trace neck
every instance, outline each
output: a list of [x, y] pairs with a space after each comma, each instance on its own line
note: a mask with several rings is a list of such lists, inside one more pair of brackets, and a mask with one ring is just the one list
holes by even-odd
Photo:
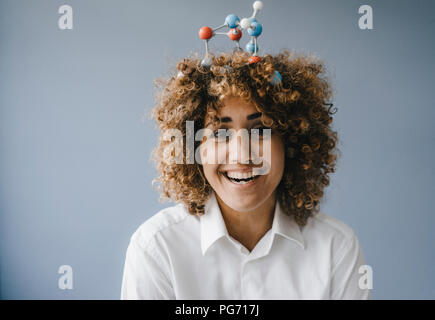
[[270, 230], [272, 226], [275, 207], [275, 201], [276, 197], [274, 191], [267, 200], [263, 202], [260, 206], [250, 211], [242, 212], [234, 210], [225, 204], [216, 193], [216, 198], [218, 203], [229, 234], [243, 245], [250, 251], [251, 251], [268, 230]]

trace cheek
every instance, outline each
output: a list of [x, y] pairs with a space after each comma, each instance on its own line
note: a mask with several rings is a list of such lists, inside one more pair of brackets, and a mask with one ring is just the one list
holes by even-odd
[[218, 165], [214, 163], [213, 159], [215, 158], [214, 157], [212, 153], [212, 148], [209, 147], [207, 143], [203, 143], [200, 147], [201, 161], [203, 169], [204, 174], [208, 182], [211, 184], [218, 178], [217, 173], [217, 169]]
[[215, 178], [215, 173], [214, 175], [215, 169], [214, 171], [213, 165], [205, 164], [202, 165], [205, 177], [210, 184]]
[[273, 172], [273, 176], [277, 178], [275, 179], [281, 180], [283, 174], [284, 168], [285, 155], [284, 152], [284, 145], [281, 138], [279, 137], [272, 137], [271, 146], [271, 168]]

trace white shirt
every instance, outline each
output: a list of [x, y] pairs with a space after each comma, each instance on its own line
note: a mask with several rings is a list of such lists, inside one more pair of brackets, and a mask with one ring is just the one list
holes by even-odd
[[189, 214], [181, 204], [161, 210], [142, 224], [131, 237], [127, 251], [122, 282], [121, 299], [369, 299], [369, 289], [360, 289], [359, 280], [362, 275], [358, 273], [359, 267], [364, 264], [364, 258], [357, 239], [352, 229], [338, 220], [320, 212], [308, 220], [308, 224], [301, 229], [292, 218], [283, 213], [278, 202], [275, 208], [272, 227], [260, 240], [251, 252], [229, 235], [214, 193], [205, 204], [205, 214], [199, 217]]

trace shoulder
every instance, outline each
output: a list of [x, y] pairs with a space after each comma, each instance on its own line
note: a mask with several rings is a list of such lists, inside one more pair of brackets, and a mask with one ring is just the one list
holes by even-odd
[[[329, 259], [332, 270], [336, 269], [340, 263], [351, 263], [352, 259], [358, 257], [359, 261], [363, 261], [362, 253], [358, 239], [353, 229], [348, 225], [342, 221], [323, 212], [319, 211], [318, 213], [308, 219], [307, 223], [302, 229], [303, 236], [306, 243], [306, 248], [310, 251], [315, 253], [320, 259]], [[349, 260], [345, 260], [347, 256]]]
[[315, 247], [325, 251], [328, 251], [335, 255], [345, 251], [352, 246], [358, 245], [358, 240], [353, 229], [348, 225], [342, 221], [323, 212], [324, 211], [320, 211], [308, 220], [307, 223], [303, 228], [303, 234], [308, 246]]
[[354, 230], [348, 225], [342, 221], [334, 217], [328, 215], [322, 211], [320, 211], [310, 219], [305, 227], [311, 233], [315, 232], [318, 236], [329, 237], [333, 237], [347, 239], [349, 240], [356, 236], [355, 235]]
[[189, 213], [188, 213], [182, 204], [178, 204], [173, 206], [165, 208], [159, 211], [155, 214], [149, 218], [138, 227], [131, 237], [131, 241], [139, 245], [143, 248], [149, 247], [149, 246], [160, 234], [172, 229], [180, 227], [185, 221], [191, 219], [196, 218]]

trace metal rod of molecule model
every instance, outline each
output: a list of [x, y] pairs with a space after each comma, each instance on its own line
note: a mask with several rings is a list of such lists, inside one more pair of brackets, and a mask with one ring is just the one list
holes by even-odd
[[[258, 49], [257, 38], [262, 34], [262, 26], [256, 19], [258, 13], [263, 7], [263, 3], [260, 1], [255, 1], [253, 4], [254, 13], [251, 17], [240, 20], [238, 16], [234, 14], [229, 14], [226, 18], [224, 24], [213, 29], [207, 26], [200, 28], [199, 33], [200, 38], [205, 41], [205, 46], [206, 50], [204, 58], [201, 63], [203, 67], [210, 67], [212, 63], [212, 60], [209, 54], [209, 50], [208, 41], [218, 34], [221, 35], [227, 35], [232, 41], [236, 42], [236, 49], [243, 50], [240, 46], [239, 42], [242, 36], [242, 32], [239, 26], [246, 31], [251, 36], [251, 40], [247, 44], [245, 48], [252, 55], [249, 59], [249, 63], [255, 63], [261, 61], [261, 59], [258, 55]], [[231, 28], [227, 33], [223, 32], [215, 32], [225, 27]]]

